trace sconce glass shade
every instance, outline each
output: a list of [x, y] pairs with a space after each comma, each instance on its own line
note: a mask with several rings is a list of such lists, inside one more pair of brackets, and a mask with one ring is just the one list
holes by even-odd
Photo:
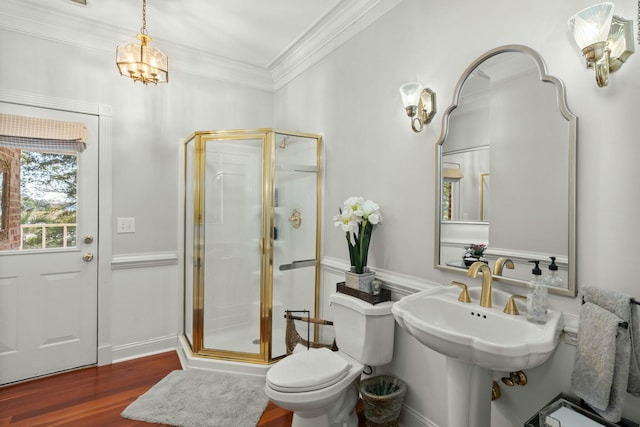
[[417, 107], [419, 102], [423, 87], [420, 83], [410, 82], [412, 83], [407, 83], [400, 87], [399, 89], [405, 109], [409, 107]]
[[613, 15], [613, 3], [609, 2], [605, 2], [591, 6], [580, 11], [570, 18], [568, 23], [573, 32], [574, 37], [581, 50], [596, 43], [602, 42], [606, 42], [609, 35], [610, 28]]
[[145, 34], [138, 34], [136, 37], [140, 40], [140, 44], [132, 43], [117, 47], [116, 52], [116, 61], [120, 74], [124, 76], [129, 77], [135, 81], [140, 81], [145, 84], [152, 83], [156, 84], [168, 82], [168, 57], [158, 49], [148, 45], [152, 38]]
[[597, 4], [582, 10], [570, 18], [568, 23], [573, 32], [574, 37], [587, 62], [587, 67], [595, 69], [596, 81], [599, 87], [608, 86], [609, 74], [618, 70], [630, 55], [634, 53], [633, 22], [613, 15], [613, 3], [606, 2]]
[[429, 124], [436, 112], [435, 92], [430, 89], [424, 87], [419, 83], [411, 82], [403, 85], [399, 89], [405, 109], [407, 115], [411, 120], [412, 129], [416, 132], [421, 132], [425, 124]]

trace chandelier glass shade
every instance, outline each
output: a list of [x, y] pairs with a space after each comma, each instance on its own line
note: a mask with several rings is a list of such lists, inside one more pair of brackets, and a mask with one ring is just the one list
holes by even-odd
[[143, 26], [140, 33], [136, 37], [141, 43], [130, 43], [116, 47], [116, 63], [120, 74], [145, 84], [151, 83], [155, 84], [168, 82], [168, 57], [158, 49], [149, 45], [149, 43], [152, 39], [148, 34], [146, 28], [146, 0], [143, 0]]

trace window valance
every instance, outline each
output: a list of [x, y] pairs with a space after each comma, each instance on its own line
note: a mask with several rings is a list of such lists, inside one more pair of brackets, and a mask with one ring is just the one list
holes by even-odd
[[25, 150], [36, 151], [69, 152], [81, 152], [86, 148], [87, 130], [83, 123], [61, 121], [0, 113], [0, 146]]

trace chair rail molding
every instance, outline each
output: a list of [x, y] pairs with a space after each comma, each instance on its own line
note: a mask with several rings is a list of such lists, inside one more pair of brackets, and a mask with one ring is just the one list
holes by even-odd
[[163, 266], [177, 265], [179, 258], [177, 252], [152, 252], [150, 253], [140, 253], [116, 255], [112, 256], [111, 267], [112, 270], [118, 270], [136, 268], [143, 268]]
[[[399, 298], [417, 292], [443, 285], [438, 283], [399, 273], [387, 270], [372, 267], [371, 270], [376, 273], [376, 277], [384, 282], [383, 286], [388, 289]], [[321, 260], [321, 267], [322, 269], [335, 274], [340, 274], [350, 269], [349, 263], [341, 259], [330, 257], [323, 257]]]

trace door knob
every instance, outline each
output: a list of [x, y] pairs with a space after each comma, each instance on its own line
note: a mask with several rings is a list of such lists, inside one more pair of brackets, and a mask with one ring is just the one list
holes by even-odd
[[93, 243], [94, 239], [94, 236], [92, 235], [86, 235], [84, 238], [84, 243], [88, 244]]
[[83, 259], [86, 262], [90, 262], [92, 261], [94, 257], [93, 253], [92, 253], [89, 252], [84, 254]]

